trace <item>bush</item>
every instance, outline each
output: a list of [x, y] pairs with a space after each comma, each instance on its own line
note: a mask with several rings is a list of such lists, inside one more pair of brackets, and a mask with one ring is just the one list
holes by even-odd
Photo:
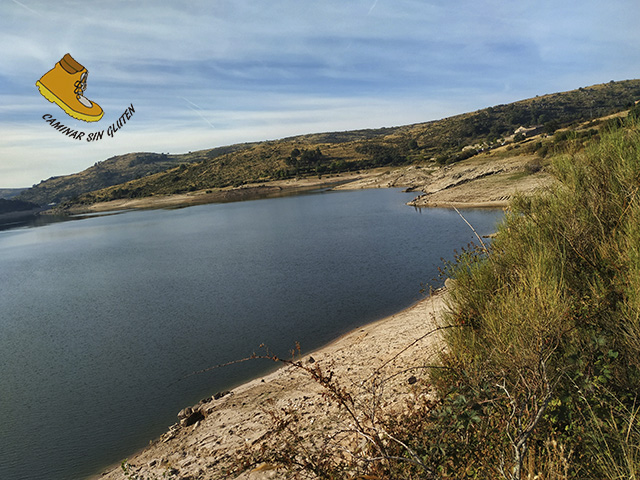
[[[501, 464], [507, 467], [500, 473], [507, 478], [521, 478], [529, 468], [525, 460], [528, 449], [554, 440], [573, 456], [566, 478], [626, 478], [639, 468], [636, 392], [640, 391], [640, 203], [640, 132], [636, 123], [605, 133], [601, 141], [591, 143], [584, 152], [556, 158], [552, 167], [561, 185], [544, 195], [532, 198], [519, 198], [514, 202], [488, 254], [476, 248], [459, 255], [447, 272], [456, 279], [448, 322], [461, 328], [446, 329], [449, 352], [442, 360], [449, 369], [440, 379], [442, 392], [454, 385], [477, 391], [477, 384], [499, 385], [492, 400], [502, 407], [482, 421], [501, 426], [503, 446]], [[613, 472], [627, 472], [621, 477]], [[625, 427], [630, 434], [622, 436]]]
[[532, 174], [536, 173], [542, 170], [543, 166], [540, 160], [536, 158], [536, 159], [530, 161], [525, 165], [525, 169], [527, 173]]
[[406, 156], [402, 155], [399, 149], [394, 146], [385, 145], [374, 143], [365, 143], [356, 147], [355, 150], [358, 153], [367, 155], [373, 164], [373, 166], [400, 165], [406, 162]]

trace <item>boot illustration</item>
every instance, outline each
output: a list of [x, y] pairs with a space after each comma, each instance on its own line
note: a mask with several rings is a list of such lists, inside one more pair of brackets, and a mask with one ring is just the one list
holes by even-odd
[[87, 69], [76, 61], [67, 53], [53, 68], [42, 76], [36, 83], [40, 93], [48, 100], [56, 104], [72, 117], [87, 122], [99, 121], [103, 115], [103, 109], [97, 104], [87, 99], [84, 95], [88, 73]]

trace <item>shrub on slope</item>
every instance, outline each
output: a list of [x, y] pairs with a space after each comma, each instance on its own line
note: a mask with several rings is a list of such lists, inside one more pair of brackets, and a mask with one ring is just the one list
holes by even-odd
[[[448, 271], [456, 278], [449, 321], [458, 328], [446, 329], [449, 352], [443, 361], [448, 368], [438, 379], [443, 398], [465, 397], [463, 412], [484, 401], [477, 424], [469, 427], [465, 442], [451, 442], [463, 453], [471, 438], [487, 452], [477, 460], [478, 470], [510, 478], [524, 478], [528, 475], [553, 478], [636, 478], [640, 470], [640, 428], [637, 421], [640, 381], [640, 147], [640, 126], [630, 118], [623, 127], [604, 133], [601, 140], [574, 154], [557, 157], [553, 166], [560, 185], [538, 197], [516, 199], [488, 253], [477, 249], [459, 255]], [[470, 459], [462, 455], [458, 467]]]

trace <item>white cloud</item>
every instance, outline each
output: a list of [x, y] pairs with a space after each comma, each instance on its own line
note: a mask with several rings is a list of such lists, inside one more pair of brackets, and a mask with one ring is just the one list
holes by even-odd
[[[269, 100], [280, 107], [256, 110], [228, 110], [201, 108], [196, 112], [183, 100], [184, 107], [166, 116], [158, 115], [155, 120], [137, 121], [143, 110], [137, 106], [133, 118], [111, 138], [105, 134], [102, 140], [91, 143], [73, 140], [57, 131], [41, 119], [36, 124], [28, 123], [20, 125], [0, 124], [0, 130], [7, 134], [0, 139], [0, 149], [3, 159], [0, 163], [0, 177], [7, 188], [25, 186], [53, 176], [74, 173], [110, 156], [137, 151], [179, 153], [250, 141], [276, 139], [301, 134], [328, 131], [338, 131], [359, 128], [373, 128], [419, 122], [427, 118], [439, 118], [456, 113], [455, 106], [448, 102], [430, 101], [416, 102], [410, 98], [393, 102], [372, 98], [356, 100], [332, 98], [282, 97]], [[74, 122], [70, 120], [64, 124], [87, 133], [107, 128], [110, 123], [93, 126], [82, 122]]]
[[[111, 155], [142, 150], [180, 152], [226, 144], [329, 130], [342, 130], [414, 123], [500, 103], [601, 82], [635, 77], [639, 56], [640, 30], [635, 26], [636, 0], [621, 0], [615, 4], [593, 1], [560, 3], [544, 0], [534, 3], [491, 0], [448, 3], [432, 0], [328, 0], [324, 1], [278, 0], [259, 2], [246, 0], [138, 1], [85, 2], [78, 0], [16, 0], [0, 4], [0, 44], [12, 46], [0, 50], [0, 186], [20, 186], [53, 175], [75, 172]], [[115, 138], [78, 148], [41, 121], [41, 115], [58, 109], [39, 96], [33, 83], [68, 51], [90, 70], [87, 95], [105, 108], [104, 129], [131, 102], [137, 109], [133, 119]]]

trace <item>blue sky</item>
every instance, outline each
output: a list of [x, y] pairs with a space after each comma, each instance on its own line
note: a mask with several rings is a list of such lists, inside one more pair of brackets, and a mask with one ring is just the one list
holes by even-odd
[[[179, 153], [247, 141], [275, 139], [298, 134], [400, 125], [433, 120], [494, 105], [614, 80], [640, 78], [640, 30], [637, 25], [640, 7], [636, 0], [529, 1], [465, 0], [230, 0], [156, 1], [134, 0], [0, 0], [0, 187], [25, 187], [50, 177], [77, 172], [111, 156], [136, 151]], [[106, 114], [100, 122], [89, 123], [73, 120], [39, 94], [34, 83], [67, 52], [90, 71], [85, 96], [101, 105]], [[73, 128], [89, 133], [107, 129], [133, 103], [136, 114], [113, 136], [94, 142], [72, 140], [49, 126], [41, 117], [48, 112]]]

